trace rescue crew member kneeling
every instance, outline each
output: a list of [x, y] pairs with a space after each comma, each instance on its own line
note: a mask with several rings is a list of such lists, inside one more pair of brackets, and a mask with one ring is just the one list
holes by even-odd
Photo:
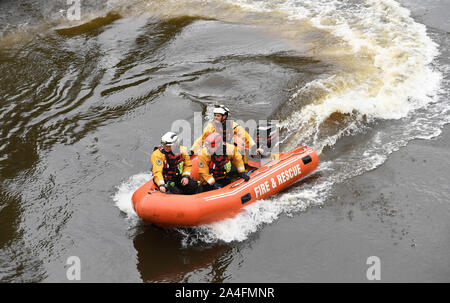
[[198, 187], [198, 183], [194, 180], [190, 178], [190, 174], [192, 165], [187, 150], [187, 148], [178, 144], [178, 137], [176, 133], [172, 132], [168, 132], [161, 137], [161, 146], [155, 147], [151, 157], [153, 177], [153, 181], [162, 193], [185, 194], [196, 194]]
[[245, 174], [245, 169], [242, 157], [237, 150], [236, 146], [229, 144], [224, 144], [222, 136], [218, 132], [214, 132], [205, 138], [205, 146], [200, 152], [198, 156], [199, 162], [199, 170], [200, 180], [202, 184], [202, 192], [220, 188], [232, 182], [229, 175], [231, 170], [231, 164], [233, 164], [236, 168], [240, 177], [247, 181], [251, 178]]

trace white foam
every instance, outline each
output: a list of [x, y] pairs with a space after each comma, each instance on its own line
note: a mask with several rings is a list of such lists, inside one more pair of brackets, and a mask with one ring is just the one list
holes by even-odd
[[127, 218], [133, 220], [138, 219], [137, 215], [133, 208], [131, 199], [134, 192], [152, 178], [152, 173], [140, 173], [130, 177], [127, 181], [125, 181], [118, 186], [117, 187], [117, 191], [113, 197], [115, 204], [122, 212], [126, 214]]
[[[440, 86], [441, 74], [431, 69], [429, 65], [438, 54], [437, 46], [427, 35], [425, 26], [417, 23], [411, 18], [408, 10], [399, 6], [395, 1], [387, 0], [371, 0], [360, 6], [348, 6], [346, 2], [323, 0], [285, 1], [277, 5], [270, 2], [260, 1], [232, 1], [233, 4], [240, 5], [243, 9], [261, 11], [270, 9], [275, 12], [284, 13], [286, 17], [295, 20], [307, 20], [319, 29], [327, 31], [346, 42], [351, 48], [356, 58], [366, 56], [373, 57], [373, 67], [377, 69], [367, 80], [358, 84], [358, 79], [351, 76], [360, 77], [358, 73], [336, 78], [332, 76], [322, 81], [332, 88], [334, 83], [344, 82], [349, 88], [343, 91], [338, 86], [335, 92], [331, 89], [328, 96], [319, 104], [313, 104], [293, 114], [299, 116], [302, 120], [295, 119], [297, 124], [314, 115], [318, 124], [335, 112], [344, 113], [351, 113], [355, 111], [371, 117], [385, 119], [398, 119], [406, 116], [410, 111], [428, 104]], [[371, 88], [380, 82], [381, 86], [375, 94]], [[298, 92], [293, 95], [294, 98], [298, 96]]]

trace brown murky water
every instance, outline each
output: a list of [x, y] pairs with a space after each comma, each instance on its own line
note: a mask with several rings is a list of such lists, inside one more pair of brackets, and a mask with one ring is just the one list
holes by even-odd
[[[286, 2], [244, 1], [218, 1], [194, 1], [83, 1], [80, 21], [67, 20], [65, 3], [56, 0], [43, 5], [36, 1], [1, 1], [0, 8], [0, 282], [67, 282], [67, 257], [80, 257], [82, 282], [291, 282], [366, 281], [366, 259], [373, 255], [381, 257], [383, 281], [449, 281], [449, 190], [443, 185], [448, 181], [448, 128], [450, 103], [448, 97], [448, 22], [439, 12], [446, 4], [421, 4], [415, 1], [401, 1], [412, 13], [391, 1], [290, 1]], [[207, 121], [214, 103], [229, 105], [234, 120], [278, 119], [285, 151], [302, 143], [313, 147], [320, 155], [321, 163], [315, 175], [283, 193], [249, 208], [246, 213], [228, 221], [192, 229], [164, 231], [141, 222], [132, 211], [130, 195], [150, 177], [150, 152], [174, 121], [183, 119], [193, 125], [196, 112]]]

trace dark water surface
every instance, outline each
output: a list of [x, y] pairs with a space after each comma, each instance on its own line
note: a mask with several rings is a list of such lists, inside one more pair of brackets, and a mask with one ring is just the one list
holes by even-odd
[[[444, 1], [399, 1], [403, 8], [393, 1], [287, 1], [284, 5], [262, 1], [241, 1], [230, 5], [228, 1], [133, 1], [87, 1], [82, 3], [82, 20], [71, 22], [65, 18], [66, 6], [57, 1], [43, 5], [36, 1], [4, 1], [0, 2], [0, 282], [68, 282], [66, 260], [73, 255], [81, 260], [81, 282], [365, 282], [368, 256], [380, 257], [382, 282], [450, 282], [450, 208], [448, 178], [450, 133], [449, 70], [450, 23], [445, 13], [450, 5]], [[246, 212], [233, 219], [194, 229], [160, 230], [140, 221], [131, 208], [130, 194], [150, 178], [150, 152], [175, 120], [185, 119], [193, 126], [195, 113], [207, 121], [216, 102], [228, 105], [235, 120], [278, 119], [285, 150], [305, 143], [319, 152], [321, 163], [317, 172], [305, 181], [270, 199], [250, 206]]]

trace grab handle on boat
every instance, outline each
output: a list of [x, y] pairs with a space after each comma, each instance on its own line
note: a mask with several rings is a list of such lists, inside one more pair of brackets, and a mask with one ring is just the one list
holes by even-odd
[[246, 194], [241, 197], [241, 201], [243, 205], [244, 204], [250, 201], [251, 199], [251, 194], [249, 193]]

